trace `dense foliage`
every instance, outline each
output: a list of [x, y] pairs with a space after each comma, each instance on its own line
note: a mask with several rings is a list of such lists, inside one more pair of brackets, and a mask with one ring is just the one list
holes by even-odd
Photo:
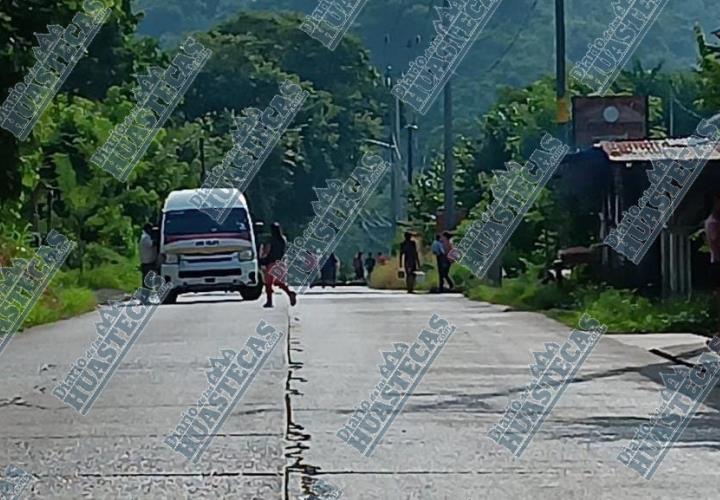
[[[506, 86], [523, 87], [547, 74], [554, 74], [555, 55], [554, 36], [554, 0], [502, 0], [501, 5], [460, 66], [454, 79], [454, 101], [458, 120], [456, 126], [465, 133], [473, 133], [476, 127], [475, 118], [494, 103], [500, 90]], [[434, 9], [442, 4], [444, 0], [385, 0], [365, 4], [349, 33], [360, 37], [370, 52], [372, 61], [382, 72], [387, 65], [391, 65], [396, 76], [407, 69], [410, 60], [421, 55], [434, 36], [432, 22], [438, 17]], [[320, 3], [315, 0], [136, 0], [136, 10], [146, 13], [139, 29], [141, 33], [152, 35], [167, 44], [173, 44], [186, 32], [209, 27], [243, 9], [274, 11], [291, 11], [309, 13]], [[696, 60], [696, 50], [693, 32], [693, 23], [700, 20], [705, 31], [717, 28], [713, 23], [720, 13], [720, 4], [709, 0], [688, 0], [684, 2], [669, 2], [636, 51], [635, 56], [650, 68], [662, 63], [670, 70], [690, 67]], [[570, 62], [579, 61], [587, 50], [587, 45], [605, 31], [613, 18], [611, 2], [591, 0], [566, 1], [567, 53]], [[441, 143], [441, 134], [436, 132], [441, 120], [441, 106], [439, 98], [426, 117], [418, 117], [421, 148], [429, 150]]]

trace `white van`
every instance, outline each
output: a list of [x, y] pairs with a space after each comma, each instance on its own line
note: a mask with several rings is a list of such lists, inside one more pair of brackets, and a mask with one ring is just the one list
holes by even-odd
[[[231, 204], [223, 203], [216, 208], [229, 211], [220, 224], [196, 206], [192, 199], [199, 196], [213, 198], [207, 196], [209, 189], [172, 191], [168, 197], [163, 209], [160, 233], [160, 251], [161, 273], [165, 280], [173, 284], [173, 288], [166, 299], [165, 303], [174, 303], [179, 293], [211, 291], [238, 291], [245, 300], [257, 300], [262, 293], [262, 281], [259, 271], [253, 226], [245, 198], [240, 191], [234, 190]], [[223, 196], [227, 193], [228, 189], [223, 189]]]

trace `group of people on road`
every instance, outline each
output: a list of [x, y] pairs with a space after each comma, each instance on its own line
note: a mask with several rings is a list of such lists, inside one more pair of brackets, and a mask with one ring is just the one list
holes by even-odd
[[[417, 277], [421, 264], [416, 242], [412, 239], [412, 233], [406, 232], [404, 235], [404, 240], [400, 246], [399, 259], [398, 263], [399, 269], [399, 277], [404, 278], [406, 283], [406, 288], [408, 293], [414, 293]], [[431, 245], [431, 251], [436, 258], [438, 271], [439, 282], [438, 291], [442, 294], [446, 281], [450, 290], [454, 288], [454, 284], [449, 275], [451, 266], [454, 261], [451, 255], [454, 248], [452, 244], [452, 234], [446, 231], [441, 234], [437, 234], [435, 240]]]
[[369, 280], [373, 271], [377, 265], [384, 265], [389, 259], [381, 252], [377, 252], [377, 259], [373, 257], [372, 253], [370, 251], [367, 257], [363, 260], [363, 252], [358, 252], [354, 258], [352, 264], [355, 275], [355, 280], [361, 281], [366, 279]]

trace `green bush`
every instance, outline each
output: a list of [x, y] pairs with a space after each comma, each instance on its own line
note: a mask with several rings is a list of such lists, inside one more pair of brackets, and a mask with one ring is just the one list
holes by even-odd
[[606, 325], [609, 332], [637, 333], [650, 332], [689, 332], [705, 334], [714, 332], [717, 324], [716, 310], [712, 297], [706, 294], [698, 294], [690, 301], [678, 299], [653, 301], [631, 290], [622, 290], [596, 285], [587, 285], [575, 279], [568, 280], [560, 287], [553, 283], [543, 285], [536, 277], [535, 269], [523, 274], [516, 278], [504, 279], [501, 287], [493, 287], [474, 280], [465, 293], [470, 299], [511, 306], [521, 310], [539, 310], [569, 326], [576, 327], [581, 314], [587, 313]]
[[652, 301], [629, 290], [607, 289], [599, 293], [595, 290], [585, 292], [579, 301], [581, 309], [608, 326], [609, 330], [616, 332], [685, 332], [708, 333], [714, 331], [716, 320], [712, 299], [709, 295], [699, 294], [690, 301], [678, 299], [659, 301]]
[[123, 260], [116, 263], [110, 263], [102, 264], [82, 272], [78, 269], [70, 270], [62, 273], [58, 276], [59, 282], [65, 286], [80, 286], [95, 290], [102, 289], [115, 289], [130, 293], [136, 290], [141, 285], [139, 267], [136, 263], [130, 260]]
[[527, 274], [522, 274], [517, 278], [505, 278], [501, 287], [495, 287], [480, 283], [471, 286], [468, 292], [469, 298], [499, 304], [509, 305], [515, 308], [523, 310], [546, 310], [561, 307], [569, 304], [572, 300], [565, 288], [560, 288], [554, 284], [543, 285], [538, 281]]

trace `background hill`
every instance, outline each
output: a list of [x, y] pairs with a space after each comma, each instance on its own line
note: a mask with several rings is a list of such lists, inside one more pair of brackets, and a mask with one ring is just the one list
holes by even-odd
[[[472, 119], [486, 110], [497, 97], [497, 89], [504, 86], [522, 87], [554, 71], [554, 2], [550, 0], [505, 0], [459, 68], [454, 96], [460, 128], [472, 126]], [[370, 51], [373, 62], [381, 72], [389, 63], [397, 73], [408, 67], [409, 61], [423, 52], [433, 34], [432, 21], [436, 16], [432, 7], [441, 4], [443, 0], [384, 0], [380, 2], [368, 2], [348, 34], [359, 36]], [[136, 0], [135, 9], [146, 13], [139, 27], [139, 33], [155, 36], [165, 44], [172, 44], [185, 32], [206, 29], [243, 9], [282, 10], [308, 13], [318, 4], [315, 0], [142, 0]], [[706, 32], [720, 27], [714, 20], [720, 17], [720, 4], [709, 0], [687, 0], [683, 2], [670, 2], [635, 54], [646, 68], [664, 62], [664, 69], [686, 69], [694, 66], [698, 59], [692, 29], [694, 23], [699, 22]], [[568, 59], [575, 62], [583, 56], [589, 43], [606, 29], [613, 17], [609, 1], [585, 0], [566, 0]], [[432, 128], [437, 125], [441, 107], [439, 98], [424, 123]], [[419, 34], [421, 43], [416, 43]]]

